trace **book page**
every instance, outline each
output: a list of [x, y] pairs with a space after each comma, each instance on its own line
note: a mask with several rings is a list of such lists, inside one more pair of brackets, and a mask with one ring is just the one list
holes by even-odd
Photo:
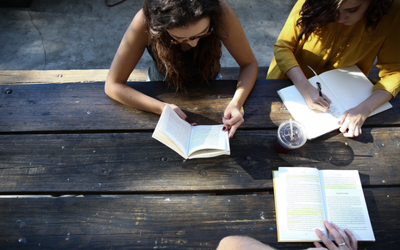
[[195, 151], [188, 157], [189, 159], [198, 158], [207, 158], [219, 156], [224, 155], [230, 155], [230, 153], [229, 146], [227, 150], [217, 149], [204, 149]]
[[168, 105], [166, 105], [161, 116], [154, 132], [153, 137], [171, 148], [177, 152], [186, 159], [189, 146], [189, 140], [191, 132], [192, 126], [187, 122], [180, 118], [172, 108]]
[[[370, 81], [356, 65], [345, 67], [338, 69], [328, 71], [320, 74], [320, 76], [331, 91], [336, 97], [346, 110], [353, 108], [357, 106], [365, 100], [372, 94], [373, 90], [373, 85]], [[376, 111], [372, 112], [370, 116], [383, 111], [392, 107], [392, 105], [388, 102], [380, 106]]]
[[292, 241], [296, 242], [313, 241], [320, 241], [315, 232], [316, 227], [326, 234], [326, 230], [324, 225], [325, 215], [323, 209], [323, 202], [319, 177], [318, 170], [314, 168], [290, 167], [280, 167], [278, 171], [273, 171], [274, 179], [274, 191], [277, 217], [278, 241]]
[[287, 108], [295, 120], [300, 122], [306, 127], [308, 139], [313, 139], [324, 134], [339, 128], [338, 122], [338, 118], [342, 115], [345, 110], [340, 104], [335, 97], [329, 90], [323, 82], [317, 75], [309, 80], [311, 84], [315, 87], [317, 87], [316, 83], [318, 80], [321, 84], [323, 93], [329, 97], [332, 101], [332, 102], [327, 112], [320, 112], [309, 109], [303, 97], [294, 85], [285, 88], [278, 91], [278, 93]]
[[212, 151], [217, 150], [221, 150], [225, 151], [225, 150], [229, 149], [228, 135], [228, 131], [223, 131], [222, 129], [224, 125], [223, 124], [219, 125], [199, 125], [193, 127], [190, 139], [189, 152], [189, 156], [193, 156], [197, 153], [195, 151], [206, 150], [201, 152], [202, 154], [206, 154]]
[[324, 187], [323, 192], [324, 198], [326, 205], [326, 210], [328, 221], [335, 223], [338, 226], [343, 229], [347, 228], [352, 232], [358, 241], [375, 241], [375, 239], [370, 220], [360, 180], [359, 174], [357, 170], [320, 170], [321, 184]]

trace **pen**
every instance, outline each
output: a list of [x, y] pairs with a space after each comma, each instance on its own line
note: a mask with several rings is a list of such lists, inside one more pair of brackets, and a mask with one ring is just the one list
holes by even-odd
[[318, 82], [316, 82], [317, 86], [318, 86], [319, 94], [322, 98], [323, 97], [322, 93], [321, 89], [322, 91], [321, 84]]

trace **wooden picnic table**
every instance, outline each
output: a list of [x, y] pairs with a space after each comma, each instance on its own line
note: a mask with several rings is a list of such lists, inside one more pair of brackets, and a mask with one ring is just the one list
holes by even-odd
[[[291, 117], [277, 94], [278, 90], [291, 84], [290, 80], [265, 80], [259, 79], [244, 106], [245, 121], [230, 141], [231, 155], [213, 158], [186, 160], [170, 149], [151, 137], [159, 116], [127, 107], [112, 100], [104, 94], [104, 82], [27, 84], [23, 83], [0, 83], [0, 231], [0, 249], [215, 249], [222, 238], [229, 235], [247, 235], [279, 249], [303, 249], [314, 246], [309, 243], [278, 243], [273, 192], [272, 171], [281, 166], [306, 166], [321, 169], [355, 169], [359, 171], [374, 232], [377, 242], [359, 242], [359, 249], [397, 249], [400, 244], [400, 115], [400, 102], [398, 98], [391, 101], [393, 108], [368, 119], [363, 128], [363, 135], [357, 138], [345, 138], [337, 130], [307, 143], [304, 147], [286, 154], [279, 154], [274, 148], [277, 125]], [[128, 82], [130, 86], [163, 101], [176, 104], [188, 115], [189, 121], [201, 124], [219, 124], [224, 110], [235, 90], [236, 80], [221, 80], [206, 86], [195, 86], [187, 93], [177, 93], [167, 89], [162, 82]]]

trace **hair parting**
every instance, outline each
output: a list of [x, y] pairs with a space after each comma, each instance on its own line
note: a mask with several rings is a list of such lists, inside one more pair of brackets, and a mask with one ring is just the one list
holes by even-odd
[[210, 18], [210, 27], [214, 28], [212, 34], [199, 40], [197, 46], [193, 48], [195, 57], [195, 66], [202, 75], [202, 81], [208, 81], [214, 74], [220, 70], [219, 61], [222, 55], [221, 44], [221, 39], [226, 36], [221, 19], [222, 9], [218, 0], [145, 0], [143, 6], [147, 29], [149, 33], [154, 56], [159, 66], [158, 70], [165, 78], [168, 84], [176, 89], [176, 91], [185, 89], [185, 83], [190, 81], [190, 76], [187, 72], [182, 56], [181, 50], [181, 46], [172, 44], [170, 34], [166, 31], [174, 28], [183, 27], [196, 22], [206, 17]]

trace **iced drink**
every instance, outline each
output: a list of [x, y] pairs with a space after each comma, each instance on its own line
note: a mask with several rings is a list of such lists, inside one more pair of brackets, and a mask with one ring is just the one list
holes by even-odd
[[296, 121], [292, 121], [288, 120], [281, 123], [278, 129], [277, 134], [277, 138], [275, 142], [275, 149], [280, 153], [287, 153], [294, 149], [302, 147], [306, 142], [307, 138], [307, 134], [305, 129], [303, 125]]

